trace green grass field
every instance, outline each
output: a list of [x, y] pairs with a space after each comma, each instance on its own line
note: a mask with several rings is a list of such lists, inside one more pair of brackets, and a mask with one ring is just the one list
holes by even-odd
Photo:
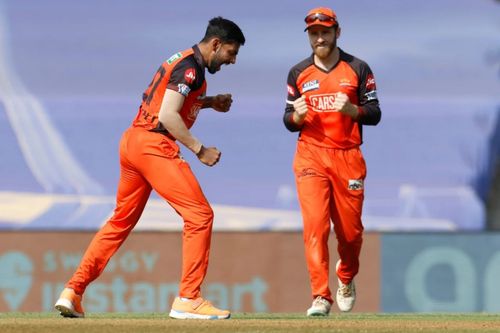
[[302, 314], [234, 314], [231, 319], [219, 321], [178, 320], [170, 319], [167, 314], [90, 314], [84, 319], [74, 319], [62, 318], [56, 313], [0, 313], [0, 333], [21, 332], [25, 333], [34, 332], [40, 333], [47, 332], [84, 333], [159, 332], [193, 333], [256, 332], [300, 332], [304, 333], [321, 332], [340, 332], [344, 333], [365, 332], [396, 332], [400, 333], [415, 332], [500, 332], [500, 315], [484, 314], [333, 314], [327, 318], [307, 318]]

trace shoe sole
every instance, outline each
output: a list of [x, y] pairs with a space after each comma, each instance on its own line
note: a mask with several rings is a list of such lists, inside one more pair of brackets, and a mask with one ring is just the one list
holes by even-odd
[[188, 312], [184, 312], [173, 310], [171, 310], [169, 314], [170, 318], [181, 319], [195, 319], [208, 320], [212, 320], [229, 319], [230, 317], [230, 313], [227, 315], [223, 315], [219, 316], [215, 315], [205, 315], [192, 313]]
[[330, 314], [326, 314], [322, 312], [310, 312], [312, 313], [307, 312], [307, 316], [310, 317], [324, 317], [329, 315]]
[[64, 317], [71, 318], [83, 318], [85, 314], [76, 312], [73, 310], [73, 306], [71, 302], [71, 301], [64, 299], [60, 299], [56, 302], [55, 307], [55, 309], [60, 312], [60, 315]]

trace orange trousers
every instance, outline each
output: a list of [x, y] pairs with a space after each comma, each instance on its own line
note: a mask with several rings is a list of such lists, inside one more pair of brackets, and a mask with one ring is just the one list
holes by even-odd
[[306, 258], [313, 298], [320, 296], [333, 302], [331, 291], [329, 287], [329, 251], [328, 242], [332, 221], [338, 244], [337, 250], [341, 260], [341, 264], [337, 273], [339, 279], [344, 283], [349, 283], [359, 271], [359, 258], [362, 242], [363, 225], [361, 220], [362, 208], [364, 197], [363, 182], [366, 175], [366, 167], [364, 159], [359, 148], [345, 149], [336, 149], [319, 147], [302, 141], [298, 141], [294, 162], [294, 170], [299, 200], [303, 218], [303, 234]]
[[179, 296], [189, 298], [200, 297], [200, 287], [207, 271], [213, 219], [213, 212], [188, 164], [179, 155], [179, 148], [175, 142], [163, 135], [136, 128], [130, 128], [123, 134], [120, 144], [120, 177], [114, 214], [93, 238], [82, 259], [80, 265], [66, 286], [75, 290], [76, 294], [83, 294], [87, 286], [101, 274], [111, 257], [120, 247], [139, 220], [150, 194], [152, 188], [171, 205], [184, 220], [182, 254], [182, 275], [180, 285]]

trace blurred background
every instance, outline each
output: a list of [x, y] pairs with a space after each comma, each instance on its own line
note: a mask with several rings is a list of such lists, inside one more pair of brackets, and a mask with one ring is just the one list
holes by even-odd
[[[376, 306], [363, 308], [372, 311], [483, 311], [500, 309], [500, 303], [479, 297], [471, 308], [460, 307], [470, 295], [456, 294], [463, 286], [481, 284], [476, 278], [458, 278], [456, 274], [470, 262], [483, 264], [469, 271], [476, 277], [486, 272], [500, 272], [500, 255], [496, 256], [500, 214], [500, 1], [443, 0], [424, 2], [390, 0], [376, 1], [232, 1], [88, 0], [83, 2], [54, 0], [2, 0], [0, 8], [0, 235], [13, 240], [20, 230], [38, 239], [37, 232], [88, 231], [79, 248], [82, 252], [87, 240], [112, 213], [119, 172], [117, 142], [136, 114], [143, 93], [160, 64], [176, 52], [191, 47], [203, 37], [209, 18], [220, 15], [235, 21], [242, 29], [248, 42], [240, 49], [236, 65], [225, 67], [215, 75], [207, 74], [208, 94], [233, 93], [232, 111], [225, 115], [203, 109], [192, 131], [206, 145], [217, 146], [222, 152], [221, 162], [214, 168], [203, 167], [189, 151], [183, 150], [216, 214], [215, 231], [247, 232], [240, 237], [252, 237], [251, 232], [300, 234], [302, 224], [291, 167], [297, 135], [286, 130], [282, 122], [286, 96], [286, 80], [289, 68], [311, 54], [303, 19], [309, 8], [328, 5], [336, 11], [342, 31], [338, 46], [368, 63], [375, 75], [383, 118], [377, 127], [364, 127], [363, 151], [368, 167], [363, 218], [366, 229], [377, 244], [377, 272], [362, 272], [396, 279], [392, 290], [378, 289]], [[429, 272], [436, 276], [427, 292], [440, 297], [421, 300], [423, 293], [408, 291], [401, 265], [412, 260], [417, 252], [449, 244], [467, 257], [441, 252], [428, 258], [439, 267]], [[0, 286], [5, 295], [5, 310], [23, 309], [23, 289], [11, 286], [14, 266], [32, 272], [40, 259], [46, 266], [49, 247], [38, 250], [45, 256], [35, 259], [18, 248], [0, 244], [0, 250], [6, 252]], [[153, 195], [136, 230], [180, 232], [183, 222], [165, 202]], [[50, 309], [50, 299], [35, 306], [29, 309]], [[309, 300], [285, 310], [301, 311]], [[277, 310], [252, 305], [247, 310]], [[305, 262], [299, 260], [298, 265], [305, 277]], [[106, 311], [117, 308], [97, 308]]]

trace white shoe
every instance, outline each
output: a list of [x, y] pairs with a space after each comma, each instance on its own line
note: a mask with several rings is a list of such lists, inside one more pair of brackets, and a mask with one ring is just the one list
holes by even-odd
[[307, 311], [307, 316], [328, 316], [331, 308], [331, 305], [329, 301], [324, 298], [320, 296], [318, 296], [313, 300], [312, 305]]
[[[351, 311], [355, 303], [356, 298], [356, 294], [355, 285], [353, 279], [349, 284], [345, 284], [338, 278], [338, 285], [339, 287], [337, 291], [336, 298], [338, 308], [343, 312], [347, 312]], [[341, 261], [338, 259], [336, 266], [336, 270], [338, 270]]]
[[227, 310], [222, 310], [215, 307], [208, 301], [200, 297], [196, 299], [190, 299], [184, 300], [179, 297], [176, 297], [172, 306], [169, 316], [173, 318], [180, 319], [205, 319], [209, 320], [214, 319], [226, 319], [230, 318], [231, 313]]
[[80, 318], [84, 318], [84, 310], [81, 304], [82, 300], [82, 296], [75, 293], [73, 289], [68, 288], [64, 288], [60, 296], [55, 305], [55, 309], [58, 310], [63, 317]]

